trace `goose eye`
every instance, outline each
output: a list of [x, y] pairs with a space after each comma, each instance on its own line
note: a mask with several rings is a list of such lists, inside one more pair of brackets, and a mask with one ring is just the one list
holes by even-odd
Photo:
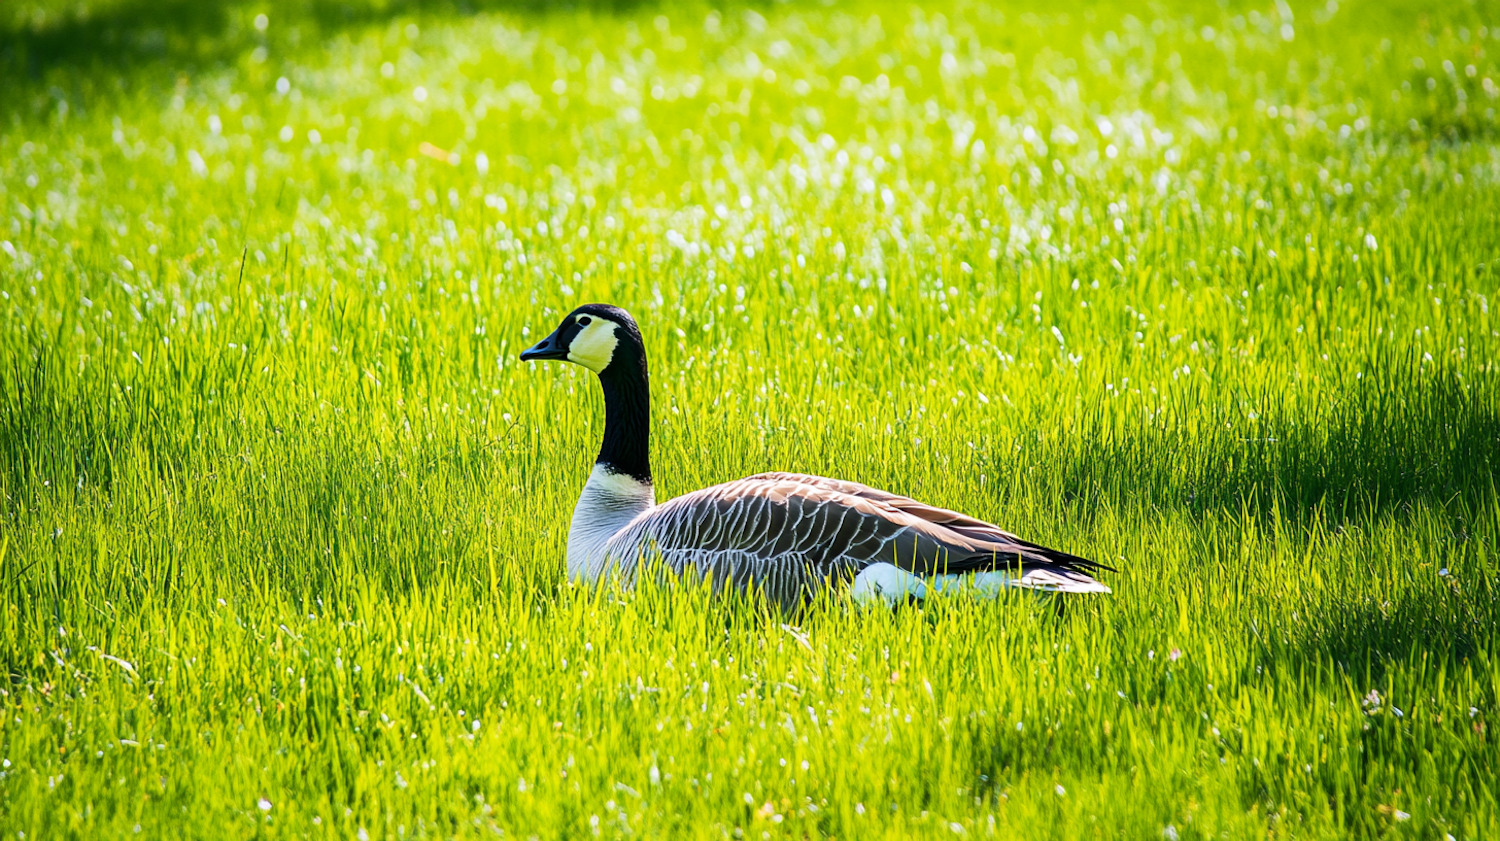
[[582, 327], [582, 326], [586, 326], [591, 323], [591, 318], [587, 316], [583, 316], [577, 320], [577, 324]]

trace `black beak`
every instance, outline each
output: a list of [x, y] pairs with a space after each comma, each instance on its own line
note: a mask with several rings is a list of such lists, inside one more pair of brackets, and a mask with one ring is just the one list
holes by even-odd
[[566, 360], [568, 356], [568, 351], [562, 344], [559, 337], [560, 330], [554, 332], [537, 344], [521, 353], [519, 357], [521, 361], [546, 360]]

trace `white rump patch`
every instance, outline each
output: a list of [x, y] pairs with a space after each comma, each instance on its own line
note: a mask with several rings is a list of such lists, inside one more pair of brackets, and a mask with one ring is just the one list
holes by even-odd
[[1085, 575], [1072, 575], [1044, 570], [1032, 570], [1017, 578], [1013, 572], [1002, 570], [960, 574], [944, 574], [925, 579], [887, 563], [877, 563], [867, 567], [859, 573], [851, 587], [851, 597], [858, 603], [881, 603], [889, 605], [908, 598], [924, 599], [928, 591], [952, 593], [967, 593], [983, 598], [995, 598], [1003, 590], [1012, 588], [1071, 593], [1111, 593], [1109, 587]]
[[1044, 570], [1031, 570], [1024, 575], [1013, 586], [1052, 592], [1073, 593], [1102, 593], [1107, 594], [1112, 592], [1110, 587], [1086, 575], [1061, 573]]
[[876, 563], [865, 568], [856, 577], [851, 587], [850, 593], [855, 602], [868, 604], [881, 603], [890, 605], [910, 597], [926, 598], [926, 586], [922, 579], [889, 563]]

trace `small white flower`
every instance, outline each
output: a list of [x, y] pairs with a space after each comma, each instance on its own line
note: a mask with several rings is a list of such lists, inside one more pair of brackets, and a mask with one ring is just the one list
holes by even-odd
[[273, 805], [268, 799], [260, 798], [257, 802], [257, 806], [261, 812], [268, 812], [272, 809]]
[[1065, 796], [1066, 792], [1065, 788], [1061, 784], [1055, 785], [1055, 791], [1056, 795], [1060, 797]]

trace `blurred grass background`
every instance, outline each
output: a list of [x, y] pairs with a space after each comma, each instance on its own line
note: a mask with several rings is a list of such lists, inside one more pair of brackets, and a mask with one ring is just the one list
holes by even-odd
[[[41, 837], [891, 836], [1492, 837], [1495, 809], [1497, 443], [1496, 341], [1498, 14], [1493, 4], [788, 4], [22, 3], [0, 13], [0, 585], [5, 591], [0, 829]], [[587, 371], [519, 364], [514, 356], [585, 299], [620, 303], [642, 322], [654, 366], [656, 471], [662, 498], [764, 469], [795, 469], [854, 479], [989, 518], [1028, 537], [1116, 565], [1114, 598], [1069, 603], [937, 601], [916, 612], [860, 613], [835, 600], [789, 618], [686, 591], [586, 594], [562, 582], [566, 522], [596, 447], [603, 411]]]

